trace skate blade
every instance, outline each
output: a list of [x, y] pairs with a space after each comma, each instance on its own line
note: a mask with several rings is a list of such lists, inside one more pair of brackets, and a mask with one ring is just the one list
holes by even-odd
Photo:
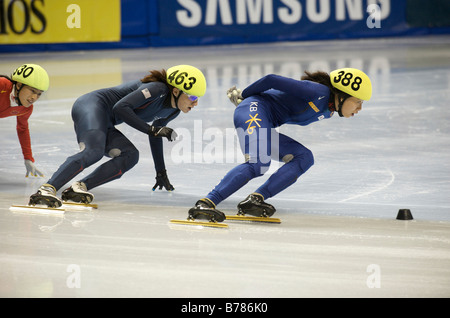
[[13, 212], [30, 213], [48, 215], [64, 215], [65, 210], [62, 208], [55, 208], [40, 206], [20, 205], [11, 205], [9, 209], [9, 210]]
[[228, 228], [228, 225], [223, 223], [215, 222], [204, 222], [193, 220], [170, 220], [170, 223], [175, 224], [195, 226], [215, 227], [216, 228]]
[[226, 218], [226, 220], [234, 220], [243, 221], [256, 222], [271, 223], [280, 224], [281, 222], [282, 221], [278, 218], [266, 217], [243, 216], [241, 215], [232, 215], [234, 216], [227, 215]]
[[98, 205], [96, 204], [87, 204], [74, 202], [70, 202], [64, 201], [62, 205], [63, 208], [69, 211], [91, 211], [94, 209], [98, 209]]

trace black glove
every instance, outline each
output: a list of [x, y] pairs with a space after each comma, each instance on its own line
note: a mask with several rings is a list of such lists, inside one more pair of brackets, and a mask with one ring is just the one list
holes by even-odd
[[162, 170], [162, 171], [157, 172], [156, 181], [156, 183], [152, 189], [154, 191], [159, 185], [159, 190], [162, 190], [163, 185], [164, 187], [167, 191], [173, 191], [174, 189], [175, 188], [171, 185], [169, 180], [167, 176], [166, 170]]
[[165, 137], [170, 141], [174, 141], [177, 137], [177, 136], [176, 132], [172, 129], [168, 127], [150, 126], [148, 133], [150, 136], [155, 137]]

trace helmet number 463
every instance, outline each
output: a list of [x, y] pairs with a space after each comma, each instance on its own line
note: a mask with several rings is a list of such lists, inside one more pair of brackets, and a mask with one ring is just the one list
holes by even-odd
[[183, 84], [184, 91], [185, 90], [189, 91], [193, 86], [196, 82], [198, 80], [194, 77], [189, 77], [189, 74], [186, 72], [182, 72], [178, 74], [179, 70], [175, 70], [175, 71], [170, 74], [169, 74], [168, 78], [171, 83], [173, 83], [173, 82], [178, 86], [179, 86]]

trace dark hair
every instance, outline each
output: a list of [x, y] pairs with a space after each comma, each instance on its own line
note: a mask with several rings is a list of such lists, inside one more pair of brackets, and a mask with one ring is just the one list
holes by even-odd
[[166, 70], [163, 69], [159, 71], [158, 70], [154, 70], [150, 71], [150, 74], [149, 74], [143, 78], [141, 80], [142, 83], [157, 82], [161, 82], [167, 85], [170, 91], [172, 91], [174, 87], [167, 82], [167, 75]]
[[[333, 95], [334, 96], [338, 96], [338, 99], [351, 97], [350, 96], [350, 95], [334, 87], [331, 83], [331, 79], [328, 73], [321, 71], [317, 71], [313, 73], [312, 73], [308, 71], [303, 72], [306, 74], [301, 77], [301, 80], [307, 80], [321, 84], [322, 84], [328, 87]], [[331, 100], [334, 101], [334, 98]]]

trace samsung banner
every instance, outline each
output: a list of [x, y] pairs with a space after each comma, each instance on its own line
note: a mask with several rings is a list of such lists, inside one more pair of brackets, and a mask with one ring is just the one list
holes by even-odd
[[405, 18], [406, 0], [233, 0], [159, 0], [160, 20], [160, 33], [158, 38], [166, 44], [199, 40], [203, 42], [246, 42], [271, 40], [299, 40], [337, 38], [364, 37], [397, 34], [407, 29]]

